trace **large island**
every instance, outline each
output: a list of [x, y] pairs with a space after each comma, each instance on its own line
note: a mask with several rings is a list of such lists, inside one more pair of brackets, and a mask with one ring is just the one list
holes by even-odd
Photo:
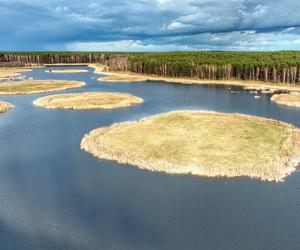
[[127, 122], [93, 130], [82, 139], [81, 148], [95, 156], [102, 159], [113, 160], [122, 163], [133, 165], [143, 169], [174, 174], [190, 174], [200, 176], [213, 177], [224, 176], [228, 177], [247, 176], [268, 181], [283, 181], [285, 177], [294, 171], [300, 159], [300, 130], [288, 124], [273, 120], [257, 117], [243, 115], [196, 111], [177, 111], [146, 118], [136, 122]]

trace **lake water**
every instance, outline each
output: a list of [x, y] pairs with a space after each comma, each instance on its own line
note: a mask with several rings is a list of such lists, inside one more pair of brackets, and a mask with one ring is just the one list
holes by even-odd
[[100, 111], [49, 110], [33, 106], [32, 101], [48, 94], [16, 96], [0, 96], [0, 99], [13, 103], [16, 107], [8, 113], [0, 116], [0, 249], [231, 249], [300, 249], [300, 173], [295, 173], [280, 184], [262, 182], [245, 178], [226, 179], [222, 178], [211, 179], [188, 176], [175, 176], [145, 171], [132, 167], [94, 158], [80, 149], [80, 142], [84, 134], [95, 128], [129, 120], [135, 120], [147, 116], [178, 109], [195, 109], [242, 113], [278, 119], [300, 127], [300, 109], [284, 107], [271, 102], [268, 96], [261, 94], [261, 99], [255, 99], [253, 94], [242, 90], [237, 94], [226, 88], [207, 86], [168, 84], [160, 82], [124, 83], [107, 83], [97, 81], [97, 76], [90, 67], [88, 73], [74, 74], [63, 74], [46, 73], [44, 68], [25, 73], [25, 75], [37, 79], [58, 79], [79, 80], [87, 82], [86, 87], [56, 93], [95, 91], [111, 91], [132, 93], [146, 100], [143, 104], [128, 108]]

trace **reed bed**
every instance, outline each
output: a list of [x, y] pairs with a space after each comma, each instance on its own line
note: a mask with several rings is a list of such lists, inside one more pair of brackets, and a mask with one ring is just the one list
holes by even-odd
[[12, 95], [33, 94], [44, 93], [53, 91], [57, 91], [75, 88], [83, 87], [86, 83], [77, 81], [53, 80], [24, 80], [26, 81], [14, 82], [8, 82], [0, 84], [0, 95]]
[[62, 94], [46, 96], [38, 99], [32, 102], [37, 106], [54, 109], [54, 108], [63, 109], [86, 109], [84, 110], [93, 109], [111, 109], [115, 108], [126, 107], [142, 103], [143, 99], [133, 95], [124, 93], [100, 92], [86, 92], [84, 93], [78, 93]]
[[20, 76], [22, 72], [27, 72], [32, 70], [30, 68], [14, 67], [0, 67], [0, 80], [9, 80], [14, 78]]
[[188, 111], [184, 110], [162, 114], [137, 121], [114, 124], [112, 126], [96, 129], [85, 135], [81, 142], [81, 148], [98, 158], [116, 161], [120, 163], [128, 164], [151, 171], [182, 175], [188, 174], [209, 177], [231, 177], [246, 176], [267, 181], [282, 181], [295, 170], [300, 160], [300, 130], [286, 123], [259, 117], [236, 114], [229, 114], [201, 111]]
[[5, 102], [0, 100], [0, 113], [4, 113], [10, 110], [10, 109], [14, 108], [14, 105], [10, 104], [11, 103]]
[[54, 70], [46, 70], [47, 73], [85, 73], [89, 72], [88, 70], [80, 69], [54, 69], [56, 70], [52, 69]]
[[300, 108], [300, 94], [298, 93], [290, 93], [288, 94], [276, 94], [272, 96], [271, 100], [279, 104], [287, 106]]

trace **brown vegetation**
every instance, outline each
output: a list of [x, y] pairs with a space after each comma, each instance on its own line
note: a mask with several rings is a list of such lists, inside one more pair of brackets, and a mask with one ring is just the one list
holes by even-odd
[[7, 102], [1, 101], [0, 99], [0, 113], [4, 113], [13, 108], [14, 106], [11, 104]]
[[54, 69], [56, 70], [52, 69], [54, 70], [46, 70], [46, 72], [51, 73], [84, 73], [89, 72], [88, 70], [80, 69]]
[[44, 93], [54, 91], [64, 90], [68, 89], [81, 87], [85, 85], [85, 83], [83, 82], [74, 81], [56, 80], [24, 80], [26, 81], [4, 83], [0, 84], [0, 95], [12, 95], [27, 94], [31, 94]]
[[0, 80], [9, 80], [15, 77], [16, 77], [20, 76], [22, 72], [32, 71], [31, 70], [30, 68], [14, 67], [0, 67]]
[[287, 106], [296, 107], [300, 108], [300, 93], [293, 93], [293, 92], [289, 94], [276, 94], [272, 96], [271, 100], [279, 104]]
[[34, 101], [35, 105], [48, 108], [75, 109], [110, 109], [122, 107], [126, 107], [137, 104], [142, 103], [144, 99], [137, 97], [130, 94], [121, 93], [101, 92], [86, 92], [84, 93], [79, 93], [63, 94], [47, 96], [38, 99]]
[[225, 114], [212, 112], [190, 111], [175, 111], [143, 119], [137, 122], [127, 122], [93, 130], [89, 134], [85, 135], [81, 143], [81, 148], [99, 158], [118, 161], [120, 163], [130, 164], [144, 169], [175, 174], [188, 174], [211, 177], [224, 176], [230, 177], [247, 176], [267, 181], [281, 181], [295, 170], [300, 158], [300, 131], [292, 126], [281, 122], [258, 117], [234, 114]]

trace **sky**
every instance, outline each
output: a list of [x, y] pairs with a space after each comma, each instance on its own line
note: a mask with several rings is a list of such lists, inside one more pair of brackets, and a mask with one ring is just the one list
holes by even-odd
[[176, 0], [46, 0], [0, 0], [0, 51], [29, 51], [44, 50], [51, 51], [55, 50], [72, 51], [192, 51], [196, 50], [243, 51], [300, 50], [300, 0]]

